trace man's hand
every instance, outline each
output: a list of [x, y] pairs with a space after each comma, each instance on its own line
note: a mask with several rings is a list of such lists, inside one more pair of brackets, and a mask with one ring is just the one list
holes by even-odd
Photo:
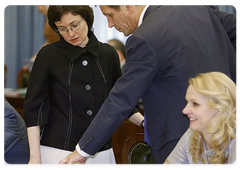
[[61, 164], [72, 164], [76, 162], [79, 162], [81, 164], [85, 164], [85, 163], [87, 159], [88, 158], [81, 156], [75, 149], [74, 152], [70, 154], [65, 158], [58, 163]]

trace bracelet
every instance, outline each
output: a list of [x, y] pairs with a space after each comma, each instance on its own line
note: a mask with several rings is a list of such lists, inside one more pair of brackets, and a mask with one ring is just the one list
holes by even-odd
[[143, 122], [144, 124], [144, 119], [143, 119], [140, 125], [144, 130]]

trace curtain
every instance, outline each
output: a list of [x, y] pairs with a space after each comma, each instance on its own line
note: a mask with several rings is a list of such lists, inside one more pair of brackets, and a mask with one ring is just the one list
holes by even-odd
[[25, 61], [33, 56], [39, 49], [45, 40], [43, 33], [43, 31], [45, 20], [45, 16], [42, 15], [35, 6], [6, 6], [4, 13], [4, 52], [5, 50], [4, 57], [4, 63], [7, 67], [7, 76], [6, 87], [11, 88], [17, 88], [17, 73], [21, 70], [23, 66]]

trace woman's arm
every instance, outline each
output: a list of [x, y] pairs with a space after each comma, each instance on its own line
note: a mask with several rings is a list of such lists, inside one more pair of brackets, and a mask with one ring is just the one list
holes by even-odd
[[28, 137], [30, 152], [30, 157], [29, 164], [41, 164], [41, 160], [40, 143], [40, 126], [35, 126], [27, 128], [28, 133]]

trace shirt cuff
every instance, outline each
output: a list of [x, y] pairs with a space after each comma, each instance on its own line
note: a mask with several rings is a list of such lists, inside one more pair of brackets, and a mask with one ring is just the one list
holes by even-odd
[[78, 143], [75, 148], [78, 153], [82, 156], [85, 157], [89, 157], [90, 155], [82, 150], [81, 151], [80, 147]]

